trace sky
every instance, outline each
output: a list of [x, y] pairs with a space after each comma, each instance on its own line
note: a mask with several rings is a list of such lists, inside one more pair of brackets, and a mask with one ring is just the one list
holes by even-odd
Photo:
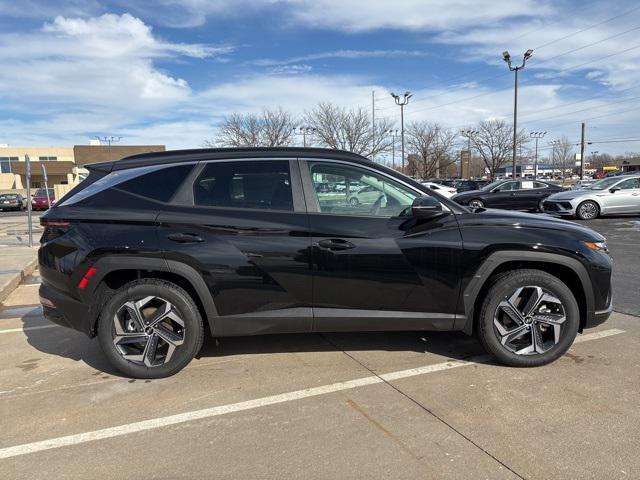
[[410, 91], [414, 94], [405, 110], [405, 122], [428, 120], [459, 130], [486, 119], [513, 120], [513, 76], [502, 59], [502, 51], [508, 50], [516, 64], [528, 48], [535, 52], [519, 75], [519, 126], [526, 131], [547, 131], [540, 146], [542, 155], [551, 140], [566, 135], [572, 143], [580, 141], [580, 122], [587, 122], [588, 152], [619, 154], [640, 149], [640, 4], [632, 0], [587, 1], [569, 0], [308, 0], [21, 0], [0, 0], [0, 142], [16, 146], [85, 144], [95, 136], [122, 136], [121, 144], [165, 143], [168, 148], [198, 148], [215, 135], [216, 127], [231, 112], [252, 112], [281, 107], [299, 116], [321, 102], [330, 101], [346, 107], [372, 108], [372, 90], [376, 100], [376, 116], [390, 118], [399, 128], [399, 110], [389, 93]]

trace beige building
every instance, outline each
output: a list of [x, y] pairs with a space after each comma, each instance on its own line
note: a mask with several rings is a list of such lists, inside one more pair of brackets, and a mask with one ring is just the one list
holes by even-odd
[[45, 186], [43, 166], [46, 170], [49, 188], [57, 188], [61, 193], [78, 183], [87, 172], [83, 165], [107, 161], [118, 160], [127, 156], [142, 153], [164, 151], [165, 145], [119, 145], [115, 146], [91, 144], [68, 147], [15, 147], [0, 143], [0, 192], [11, 191], [24, 191], [26, 187], [26, 157], [29, 157], [31, 164], [31, 188], [41, 188]]

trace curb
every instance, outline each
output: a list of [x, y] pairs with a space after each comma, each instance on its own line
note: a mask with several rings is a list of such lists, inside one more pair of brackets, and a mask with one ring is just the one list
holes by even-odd
[[8, 297], [20, 284], [26, 277], [32, 274], [35, 270], [37, 266], [38, 258], [34, 258], [27, 263], [27, 264], [20, 272], [13, 274], [9, 280], [9, 282], [3, 285], [0, 285], [0, 303], [4, 302]]

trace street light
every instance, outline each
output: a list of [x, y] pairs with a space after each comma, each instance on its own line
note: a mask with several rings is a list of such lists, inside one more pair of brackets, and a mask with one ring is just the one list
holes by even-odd
[[516, 179], [516, 152], [517, 130], [517, 112], [518, 72], [525, 67], [526, 62], [533, 54], [533, 49], [528, 49], [524, 54], [521, 66], [513, 66], [512, 64], [510, 55], [508, 51], [504, 51], [502, 55], [505, 62], [508, 64], [509, 70], [515, 72], [514, 91], [514, 109], [513, 132], [513, 150], [512, 173], [512, 178]]
[[401, 112], [401, 143], [402, 165], [402, 171], [404, 174], [405, 164], [405, 152], [404, 129], [404, 106], [408, 104], [412, 95], [409, 91], [405, 92], [402, 100], [401, 101], [400, 96], [395, 94], [391, 91], [391, 95], [394, 99], [396, 104], [400, 106]]
[[[471, 150], [471, 137], [479, 133], [479, 131], [474, 129], [462, 129], [461, 131], [462, 135], [467, 137], [467, 149], [469, 157], [469, 169], [471, 166], [472, 157]], [[459, 172], [461, 179], [463, 176], [463, 170], [462, 157], [460, 163], [460, 172]]]
[[307, 141], [306, 139], [307, 135], [312, 135], [316, 130], [315, 128], [309, 127], [294, 127], [293, 132], [294, 130], [294, 134], [303, 136], [303, 147], [307, 148]]
[[538, 171], [538, 140], [546, 135], [546, 131], [542, 132], [530, 132], [530, 136], [535, 139], [535, 153], [534, 174], [534, 179], [538, 180], [537, 179]]
[[395, 169], [395, 139], [397, 138], [398, 134], [398, 130], [396, 129], [389, 129], [384, 131], [385, 134], [391, 136], [392, 140], [392, 168]]

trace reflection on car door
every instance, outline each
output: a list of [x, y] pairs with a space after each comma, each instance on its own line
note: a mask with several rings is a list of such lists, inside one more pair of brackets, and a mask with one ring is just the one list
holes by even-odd
[[606, 199], [607, 203], [607, 213], [633, 213], [640, 212], [640, 178], [629, 178], [613, 186], [621, 189], [608, 194]]
[[499, 190], [492, 191], [487, 197], [486, 205], [490, 207], [509, 209], [517, 209], [517, 205], [516, 192], [519, 188], [519, 182], [514, 181], [504, 183], [499, 186]]
[[[312, 237], [314, 330], [321, 331], [443, 328], [452, 325], [457, 309], [462, 248], [460, 233], [454, 216], [449, 214], [417, 224], [410, 214], [410, 207], [414, 198], [423, 193], [376, 171], [335, 161], [300, 161]], [[343, 183], [362, 182], [376, 191], [379, 200], [369, 205], [354, 205], [348, 202], [348, 195], [327, 198], [318, 194], [315, 187], [327, 179]]]

